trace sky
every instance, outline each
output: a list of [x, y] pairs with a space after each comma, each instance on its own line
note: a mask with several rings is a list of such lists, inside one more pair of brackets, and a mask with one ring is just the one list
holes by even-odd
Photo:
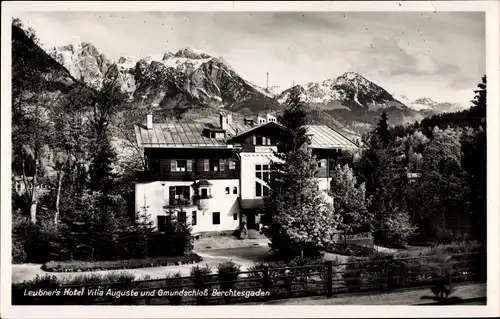
[[386, 89], [390, 93], [407, 96], [411, 100], [423, 97], [429, 97], [439, 102], [459, 102], [468, 106], [474, 91], [486, 68], [485, 14], [481, 12], [128, 12], [18, 12], [17, 16], [25, 25], [33, 28], [43, 45], [48, 48], [78, 42], [89, 42], [110, 59], [115, 60], [122, 56], [145, 56], [177, 51], [186, 47], [199, 49], [217, 57], [222, 56], [244, 79], [261, 86], [266, 86], [266, 73], [269, 72], [269, 85], [287, 88], [294, 84], [302, 84], [334, 78], [345, 72], [356, 72]]

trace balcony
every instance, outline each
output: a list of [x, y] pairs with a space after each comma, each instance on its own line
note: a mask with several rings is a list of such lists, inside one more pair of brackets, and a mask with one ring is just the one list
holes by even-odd
[[180, 199], [170, 199], [168, 204], [164, 205], [163, 208], [166, 209], [174, 209], [187, 207], [194, 206], [193, 201], [187, 198], [182, 198]]
[[211, 196], [194, 196], [194, 204], [197, 205], [199, 210], [208, 210], [209, 206], [211, 202], [212, 198]]

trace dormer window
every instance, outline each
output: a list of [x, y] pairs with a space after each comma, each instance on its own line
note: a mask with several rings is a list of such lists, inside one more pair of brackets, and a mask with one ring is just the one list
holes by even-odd
[[224, 129], [212, 128], [206, 128], [204, 134], [206, 137], [216, 139], [224, 139], [226, 136], [226, 132]]

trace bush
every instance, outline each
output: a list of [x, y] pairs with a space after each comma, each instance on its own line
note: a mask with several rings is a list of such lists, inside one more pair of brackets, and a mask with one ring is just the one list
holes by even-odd
[[196, 254], [192, 253], [184, 256], [168, 257], [162, 257], [138, 259], [111, 261], [98, 261], [94, 262], [88, 261], [50, 261], [41, 266], [44, 271], [58, 272], [69, 272], [92, 271], [118, 269], [127, 269], [152, 267], [167, 266], [196, 263], [201, 261], [204, 259]]
[[346, 247], [343, 245], [335, 245], [330, 247], [325, 251], [332, 253], [348, 256], [367, 257], [372, 255], [375, 251], [374, 249], [369, 247], [358, 245], [349, 245]]
[[14, 223], [12, 232], [13, 248], [12, 254], [13, 262], [21, 262], [42, 263], [47, 261], [61, 258], [60, 253], [58, 233], [57, 227], [51, 222], [41, 222], [38, 224], [33, 224], [26, 220], [16, 220]]
[[149, 252], [150, 256], [177, 256], [182, 255], [191, 251], [193, 247], [193, 240], [190, 228], [182, 223], [176, 223], [163, 232], [158, 232], [154, 233], [149, 236]]
[[[173, 275], [169, 274], [168, 273], [165, 279], [166, 279], [166, 286], [169, 290], [170, 291], [181, 291], [182, 289], [180, 286], [183, 284], [180, 272], [177, 273]], [[180, 305], [182, 302], [182, 295], [177, 295], [173, 294], [173, 295], [167, 297], [171, 305]]]
[[232, 288], [235, 286], [235, 282], [227, 282], [230, 281], [234, 281], [238, 279], [238, 273], [240, 270], [240, 265], [236, 264], [232, 261], [228, 261], [218, 265], [217, 270], [218, 268], [218, 279], [220, 284], [220, 288], [223, 290], [227, 290]]
[[[195, 286], [196, 284], [195, 288], [200, 291], [204, 291], [206, 289], [210, 289], [211, 283], [214, 281], [212, 276], [210, 276], [212, 271], [209, 265], [207, 264], [204, 266], [195, 266], [191, 268], [190, 276], [195, 278], [193, 279]], [[198, 295], [197, 298], [197, 304], [205, 304], [207, 298], [206, 296]]]

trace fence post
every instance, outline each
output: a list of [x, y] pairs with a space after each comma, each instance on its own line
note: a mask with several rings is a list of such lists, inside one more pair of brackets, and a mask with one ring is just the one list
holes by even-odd
[[[269, 273], [269, 268], [268, 266], [264, 266], [263, 269], [263, 288], [264, 292], [266, 292], [270, 291]], [[270, 297], [265, 297], [265, 300], [268, 300], [269, 298]]]
[[394, 274], [393, 269], [393, 265], [392, 260], [393, 262], [393, 256], [388, 256], [386, 259], [386, 263], [385, 268], [386, 266], [387, 282], [387, 288], [390, 292], [393, 288], [394, 280], [393, 276]]
[[331, 260], [328, 260], [327, 262], [326, 260], [327, 279], [327, 296], [331, 297], [333, 294], [333, 264]]
[[[202, 273], [198, 272], [196, 272], [195, 275], [195, 286], [197, 290], [202, 291], [204, 290], [204, 277]], [[206, 300], [204, 296], [197, 295], [196, 301], [197, 305], [202, 305], [206, 303]]]
[[[131, 292], [132, 290], [132, 279], [130, 278], [126, 278], [124, 284], [125, 292]], [[133, 298], [134, 297], [130, 296], [124, 298], [124, 304], [128, 305], [131, 304], [132, 304]]]

